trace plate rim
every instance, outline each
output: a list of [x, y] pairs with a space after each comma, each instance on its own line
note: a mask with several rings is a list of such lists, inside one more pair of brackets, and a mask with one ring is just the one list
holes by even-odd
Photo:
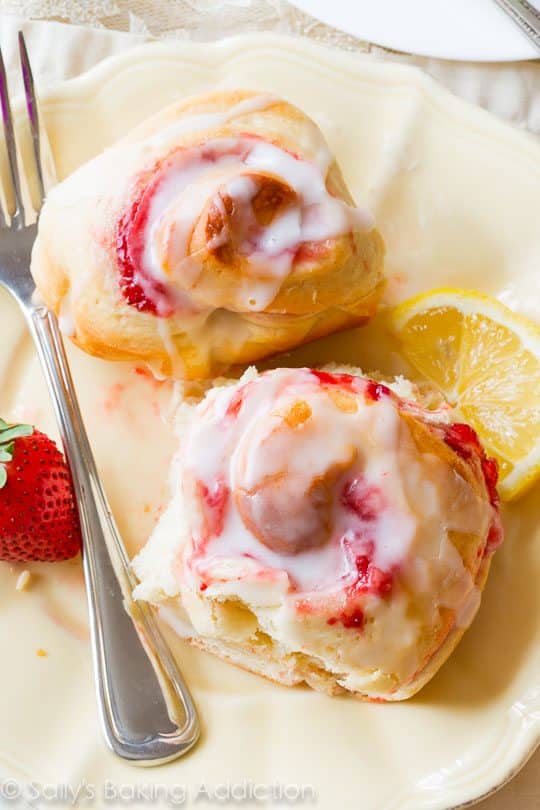
[[[405, 48], [391, 36], [387, 38], [383, 35], [375, 40], [367, 39], [352, 28], [343, 27], [341, 19], [337, 20], [332, 15], [331, 11], [327, 11], [328, 6], [322, 5], [314, 10], [309, 0], [290, 0], [291, 4], [296, 8], [316, 20], [336, 30], [344, 33], [361, 41], [367, 41], [371, 44], [394, 51], [420, 57], [438, 59], [454, 62], [467, 61], [479, 64], [502, 63], [508, 63], [524, 61], [534, 61], [538, 59], [538, 55], [534, 47], [522, 32], [523, 43], [519, 51], [516, 46], [515, 54], [508, 51], [502, 54], [490, 54], [480, 55], [476, 52], [467, 50], [459, 52], [449, 49], [438, 50], [427, 45], [425, 47]], [[515, 25], [508, 17], [509, 26]], [[514, 32], [519, 33], [517, 27]]]
[[[212, 55], [212, 66], [226, 62], [230, 57], [249, 48], [255, 49], [264, 45], [287, 52], [302, 51], [316, 61], [317, 55], [328, 54], [334, 60], [341, 61], [344, 67], [365, 76], [367, 70], [376, 80], [381, 81], [391, 74], [402, 83], [414, 83], [431, 100], [442, 100], [451, 110], [454, 115], [466, 115], [482, 124], [498, 129], [500, 134], [521, 142], [521, 148], [531, 148], [540, 154], [540, 140], [532, 133], [497, 116], [488, 110], [457, 95], [435, 78], [430, 75], [420, 66], [389, 61], [376, 54], [348, 51], [336, 46], [312, 40], [302, 35], [281, 34], [272, 32], [235, 34], [211, 42], [183, 41], [166, 42], [162, 41], [145, 42], [106, 57], [81, 74], [67, 79], [51, 81], [49, 85], [38, 93], [41, 106], [51, 102], [57, 105], [65, 95], [72, 104], [75, 100], [87, 104], [89, 96], [98, 96], [102, 84], [116, 71], [127, 68], [135, 56], [158, 58], [166, 55], [184, 61], [186, 54], [208, 67], [208, 56]], [[24, 105], [24, 97], [19, 96], [14, 105], [18, 109]]]

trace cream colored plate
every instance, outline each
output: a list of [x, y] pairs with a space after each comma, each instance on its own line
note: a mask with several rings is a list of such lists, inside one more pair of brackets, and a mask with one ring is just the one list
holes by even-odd
[[[453, 807], [492, 790], [517, 770], [540, 740], [540, 539], [537, 489], [505, 512], [507, 541], [496, 557], [479, 616], [452, 659], [418, 697], [399, 705], [373, 705], [277, 687], [177, 643], [178, 654], [203, 716], [204, 732], [200, 746], [184, 760], [151, 772], [134, 771], [106, 752], [99, 732], [93, 692], [82, 581], [78, 563], [32, 568], [37, 573], [28, 592], [14, 590], [19, 567], [0, 566], [0, 633], [2, 652], [0, 768], [17, 778], [77, 784], [84, 778], [98, 791], [95, 806], [105, 806], [104, 783], [184, 785], [193, 802], [198, 787], [252, 783], [312, 786], [321, 809], [412, 810]], [[532, 139], [452, 97], [416, 70], [321, 48], [305, 41], [259, 35], [213, 44], [148, 45], [103, 63], [85, 76], [43, 94], [43, 109], [61, 177], [150, 113], [179, 96], [218, 86], [244, 86], [281, 93], [320, 122], [354, 192], [373, 207], [388, 245], [389, 300], [399, 300], [415, 291], [442, 284], [473, 286], [499, 297], [520, 311], [538, 317], [540, 148]], [[101, 362], [71, 350], [73, 367], [90, 433], [112, 504], [131, 553], [142, 544], [166, 498], [166, 477], [172, 442], [167, 410], [172, 386], [154, 384], [126, 365]], [[0, 295], [0, 410], [5, 417], [31, 419], [49, 431], [54, 429], [47, 396], [30, 343], [12, 302]], [[295, 362], [343, 359], [393, 372], [401, 363], [377, 323], [363, 331], [331, 339], [296, 354]], [[38, 647], [48, 651], [48, 658], [35, 655]]]

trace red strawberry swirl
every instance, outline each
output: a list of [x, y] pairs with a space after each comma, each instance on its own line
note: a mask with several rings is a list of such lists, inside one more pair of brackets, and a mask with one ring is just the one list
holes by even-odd
[[298, 262], [319, 260], [329, 248], [327, 241], [361, 227], [370, 227], [370, 221], [360, 211], [335, 196], [326, 188], [327, 156], [322, 156], [320, 164], [303, 160], [297, 155], [259, 137], [246, 134], [177, 149], [143, 173], [135, 182], [131, 198], [119, 219], [115, 237], [120, 289], [127, 303], [142, 312], [165, 318], [178, 313], [185, 317], [222, 306], [238, 311], [262, 311], [273, 299]]

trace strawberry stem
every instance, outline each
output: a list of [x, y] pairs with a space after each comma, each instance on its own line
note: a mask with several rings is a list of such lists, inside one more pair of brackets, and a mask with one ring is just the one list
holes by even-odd
[[11, 442], [5, 446], [0, 444], [0, 462], [7, 462], [12, 460], [14, 444], [15, 443]]
[[29, 425], [14, 425], [5, 430], [0, 430], [0, 447], [10, 443], [14, 440], [18, 438], [31, 435], [33, 432], [33, 427]]
[[29, 424], [11, 425], [0, 418], [0, 489], [7, 483], [7, 470], [5, 464], [12, 461], [15, 443], [16, 439], [32, 435], [34, 428]]

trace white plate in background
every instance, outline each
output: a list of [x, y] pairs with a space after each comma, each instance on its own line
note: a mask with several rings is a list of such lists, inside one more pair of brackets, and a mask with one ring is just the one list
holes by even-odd
[[[491, 0], [289, 0], [293, 5], [325, 23], [366, 41], [397, 50], [444, 59], [482, 61], [510, 61], [539, 58], [538, 51], [507, 15]], [[530, 0], [535, 6], [539, 0]]]

